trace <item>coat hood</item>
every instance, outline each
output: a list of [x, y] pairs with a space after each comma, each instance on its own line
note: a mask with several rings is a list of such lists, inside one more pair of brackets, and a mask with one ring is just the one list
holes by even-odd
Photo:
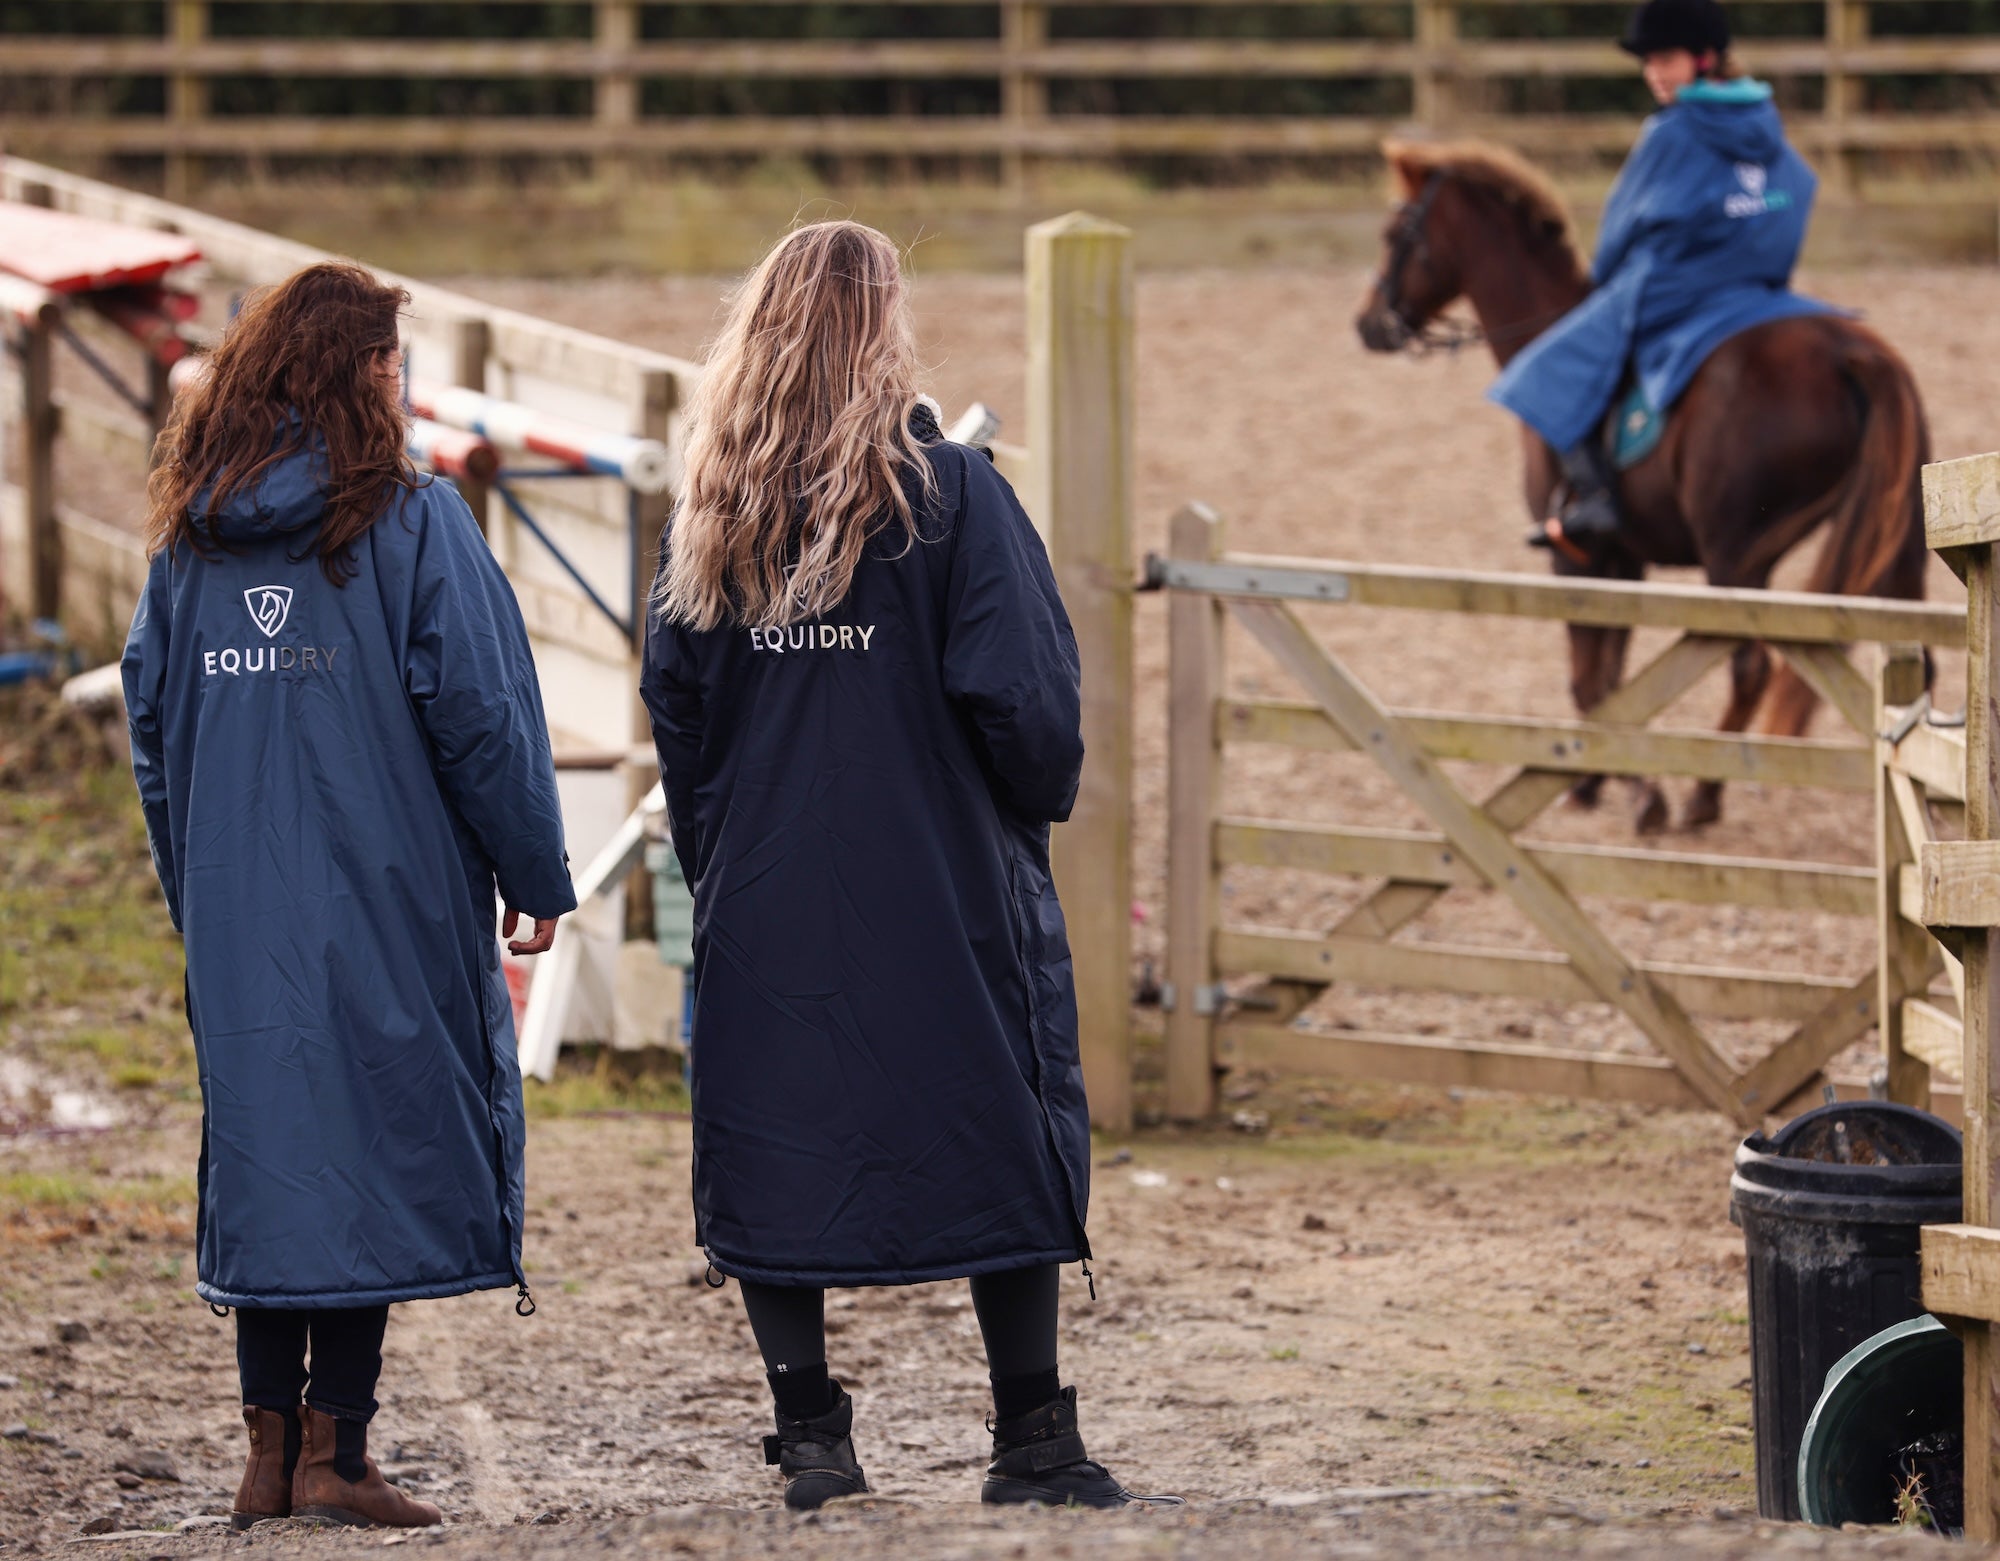
[[226, 544], [244, 544], [278, 536], [294, 535], [318, 524], [325, 510], [326, 461], [322, 450], [311, 447], [290, 452], [268, 467], [254, 485], [232, 494], [219, 509], [212, 509], [208, 502], [215, 485], [213, 481], [198, 494], [190, 506], [192, 512], [210, 523], [217, 538]]
[[1785, 146], [1782, 124], [1768, 85], [1757, 81], [1741, 80], [1726, 82], [1700, 82], [1682, 90], [1669, 112], [1684, 122], [1704, 145], [1731, 162], [1767, 165], [1778, 159]]

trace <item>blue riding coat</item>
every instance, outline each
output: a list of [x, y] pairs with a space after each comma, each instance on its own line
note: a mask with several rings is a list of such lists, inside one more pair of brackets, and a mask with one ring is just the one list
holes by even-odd
[[356, 1307], [517, 1284], [522, 1274], [523, 1120], [515, 1035], [495, 937], [495, 889], [524, 914], [552, 918], [573, 908], [546, 724], [524, 627], [511, 590], [457, 491], [435, 480], [400, 498], [353, 547], [356, 576], [335, 588], [310, 550], [324, 507], [321, 459], [304, 451], [283, 459], [218, 514], [223, 549], [206, 558], [185, 545], [155, 556], [122, 661], [136, 776], [166, 906], [186, 941], [188, 1002], [204, 1105], [197, 1222], [198, 1294], [215, 1304], [254, 1307]]
[[1827, 306], [1790, 292], [1787, 285], [1804, 237], [1818, 181], [1786, 140], [1767, 85], [1752, 81], [1695, 84], [1647, 121], [1606, 205], [1593, 270], [1593, 293], [1509, 362], [1488, 396], [1527, 422], [1557, 451], [1566, 450], [1597, 431], [1631, 364], [1652, 408], [1668, 410], [1715, 347], [1741, 330], [1784, 317], [1827, 312]]
[[907, 485], [921, 525], [917, 541], [891, 523], [869, 544], [844, 602], [824, 618], [772, 630], [649, 622], [642, 685], [658, 748], [674, 842], [695, 892], [695, 1004], [691, 1050], [697, 1238], [721, 1272], [777, 1285], [854, 1285], [935, 1280], [1084, 1257], [1089, 1141], [1069, 947], [1049, 868], [1049, 828], [1071, 810], [1082, 765], [1079, 654], [1041, 542], [1008, 486], [981, 454], [940, 442], [926, 452], [938, 486], [934, 501]]

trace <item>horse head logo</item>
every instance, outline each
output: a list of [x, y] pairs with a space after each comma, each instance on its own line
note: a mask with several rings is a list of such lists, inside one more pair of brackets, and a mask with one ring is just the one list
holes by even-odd
[[243, 593], [248, 610], [255, 626], [267, 637], [274, 637], [286, 623], [293, 595], [293, 588], [286, 586], [260, 586], [247, 589]]
[[1744, 162], [1735, 165], [1734, 171], [1744, 191], [1754, 198], [1763, 198], [1766, 189], [1768, 176], [1765, 166]]

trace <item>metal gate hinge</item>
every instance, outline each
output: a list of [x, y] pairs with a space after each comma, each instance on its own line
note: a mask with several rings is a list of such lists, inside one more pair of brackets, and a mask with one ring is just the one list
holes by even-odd
[[[1193, 1013], [1207, 1017], [1218, 1014], [1227, 996], [1226, 989], [1222, 983], [1198, 984], [1193, 990]], [[1171, 1012], [1177, 1007], [1178, 990], [1174, 982], [1164, 982], [1160, 985], [1159, 1006], [1162, 1011]]]

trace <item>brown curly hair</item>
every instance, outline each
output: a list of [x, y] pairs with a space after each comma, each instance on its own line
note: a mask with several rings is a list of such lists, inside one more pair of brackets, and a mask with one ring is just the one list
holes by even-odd
[[395, 494], [415, 487], [419, 478], [406, 452], [407, 416], [397, 392], [382, 380], [381, 359], [398, 348], [398, 319], [410, 301], [406, 290], [383, 285], [360, 265], [323, 261], [250, 295], [198, 375], [176, 397], [172, 415], [156, 440], [145, 530], [149, 556], [186, 543], [206, 557], [223, 548], [215, 518], [233, 495], [254, 490], [267, 468], [305, 449], [320, 452], [326, 468], [324, 515], [309, 544], [329, 582], [341, 586], [356, 572], [351, 547], [385, 512]]

